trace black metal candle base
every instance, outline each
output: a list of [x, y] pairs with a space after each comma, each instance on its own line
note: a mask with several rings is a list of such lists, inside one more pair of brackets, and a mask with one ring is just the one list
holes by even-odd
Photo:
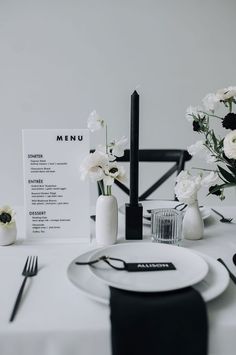
[[143, 236], [143, 207], [141, 203], [140, 202], [137, 206], [133, 206], [129, 204], [126, 204], [125, 207], [125, 236], [127, 240], [141, 240]]

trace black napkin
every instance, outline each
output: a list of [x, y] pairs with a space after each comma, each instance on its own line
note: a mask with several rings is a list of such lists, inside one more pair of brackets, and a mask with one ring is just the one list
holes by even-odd
[[191, 287], [169, 292], [151, 293], [142, 293], [126, 291], [110, 287], [110, 309], [111, 327], [112, 355], [207, 355], [208, 329], [206, 305], [201, 296], [196, 290]]

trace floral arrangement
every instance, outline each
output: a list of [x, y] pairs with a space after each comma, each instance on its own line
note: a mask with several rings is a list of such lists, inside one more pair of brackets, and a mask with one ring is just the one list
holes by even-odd
[[4, 207], [0, 208], [0, 226], [5, 227], [9, 227], [15, 222], [14, 217], [15, 213], [12, 208], [11, 208], [8, 206], [2, 206]]
[[127, 143], [127, 137], [122, 137], [121, 139], [108, 142], [108, 134], [107, 125], [105, 121], [98, 115], [96, 111], [92, 111], [88, 118], [88, 127], [91, 132], [97, 131], [105, 127], [105, 145], [99, 145], [94, 152], [85, 157], [80, 166], [81, 179], [84, 180], [88, 177], [94, 182], [98, 182], [101, 191], [103, 195], [111, 195], [111, 187], [116, 179], [117, 180], [123, 183], [126, 181], [126, 173], [124, 167], [117, 164], [116, 159], [118, 157], [122, 157], [124, 154], [124, 149]]
[[[236, 186], [236, 113], [233, 112], [233, 107], [236, 102], [236, 86], [230, 86], [230, 87], [218, 90], [216, 93], [207, 94], [203, 99], [203, 107], [189, 107], [186, 112], [186, 117], [192, 124], [193, 131], [203, 135], [203, 140], [199, 140], [188, 148], [188, 152], [192, 155], [196, 155], [200, 152], [204, 152], [207, 163], [211, 163], [215, 164], [215, 168], [210, 170], [215, 171], [222, 182], [209, 187], [209, 194], [218, 195], [223, 201], [224, 197], [224, 189], [229, 187]], [[212, 127], [213, 121], [217, 120], [220, 124], [221, 129], [230, 130], [230, 133], [225, 132], [222, 137], [219, 133], [218, 135]], [[216, 114], [217, 109], [220, 113]]]
[[196, 176], [190, 175], [192, 174], [188, 171], [182, 171], [177, 177], [176, 182], [177, 182], [175, 186], [175, 192], [176, 196], [180, 202], [185, 204], [190, 205], [196, 202], [197, 200], [197, 194], [201, 187], [208, 187], [212, 184], [218, 179], [218, 175], [216, 173], [212, 172], [205, 176], [204, 177], [202, 172]]

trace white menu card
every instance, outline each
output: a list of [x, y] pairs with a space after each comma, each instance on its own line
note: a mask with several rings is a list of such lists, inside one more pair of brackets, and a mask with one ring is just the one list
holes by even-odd
[[85, 129], [25, 129], [23, 132], [23, 153], [24, 175], [25, 219], [26, 217], [26, 237], [35, 239], [54, 240], [64, 238], [68, 240], [75, 238], [80, 241], [89, 240], [90, 236], [89, 184], [88, 181], [81, 181], [79, 174], [79, 167], [82, 160], [89, 152], [89, 132]]

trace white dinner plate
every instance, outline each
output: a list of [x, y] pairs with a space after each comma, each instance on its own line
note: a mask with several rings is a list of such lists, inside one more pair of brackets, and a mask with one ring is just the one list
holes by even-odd
[[[109, 287], [101, 281], [91, 273], [88, 266], [79, 266], [74, 263], [77, 261], [82, 262], [86, 262], [92, 257], [90, 256], [94, 253], [94, 249], [81, 255], [74, 259], [69, 265], [67, 270], [67, 274], [69, 279], [79, 290], [81, 292], [90, 298], [98, 302], [108, 305], [109, 303], [110, 294]], [[211, 257], [204, 254], [197, 253], [203, 257], [208, 264], [209, 270], [205, 278], [200, 282], [193, 286], [202, 296], [205, 302], [211, 301], [213, 299], [217, 297], [224, 292], [227, 287], [229, 283], [229, 276], [225, 268], [217, 261]]]
[[[148, 210], [162, 208], [173, 208], [179, 204], [181, 204], [177, 201], [163, 200], [146, 200], [141, 202], [143, 207], [143, 216], [145, 217], [149, 217], [152, 215], [146, 211]], [[203, 206], [199, 208], [203, 219], [204, 220], [211, 216], [211, 212], [210, 208], [206, 207], [207, 206]], [[125, 205], [121, 205], [119, 208], [119, 212], [122, 214], [125, 214]], [[145, 224], [150, 224], [151, 222], [147, 220], [145, 220]]]
[[177, 270], [156, 271], [148, 272], [128, 272], [124, 270], [117, 271], [102, 261], [90, 267], [90, 271], [98, 278], [105, 283], [114, 287], [126, 290], [140, 292], [157, 292], [175, 290], [196, 284], [204, 278], [208, 271], [208, 265], [203, 258], [197, 255], [188, 249], [176, 246], [158, 243], [142, 242], [135, 242], [131, 243], [126, 243], [118, 244], [103, 248], [96, 251], [92, 254], [90, 259], [93, 260], [105, 255], [111, 257], [122, 259], [126, 262], [131, 263], [155, 263], [159, 262], [163, 263], [172, 262]]

